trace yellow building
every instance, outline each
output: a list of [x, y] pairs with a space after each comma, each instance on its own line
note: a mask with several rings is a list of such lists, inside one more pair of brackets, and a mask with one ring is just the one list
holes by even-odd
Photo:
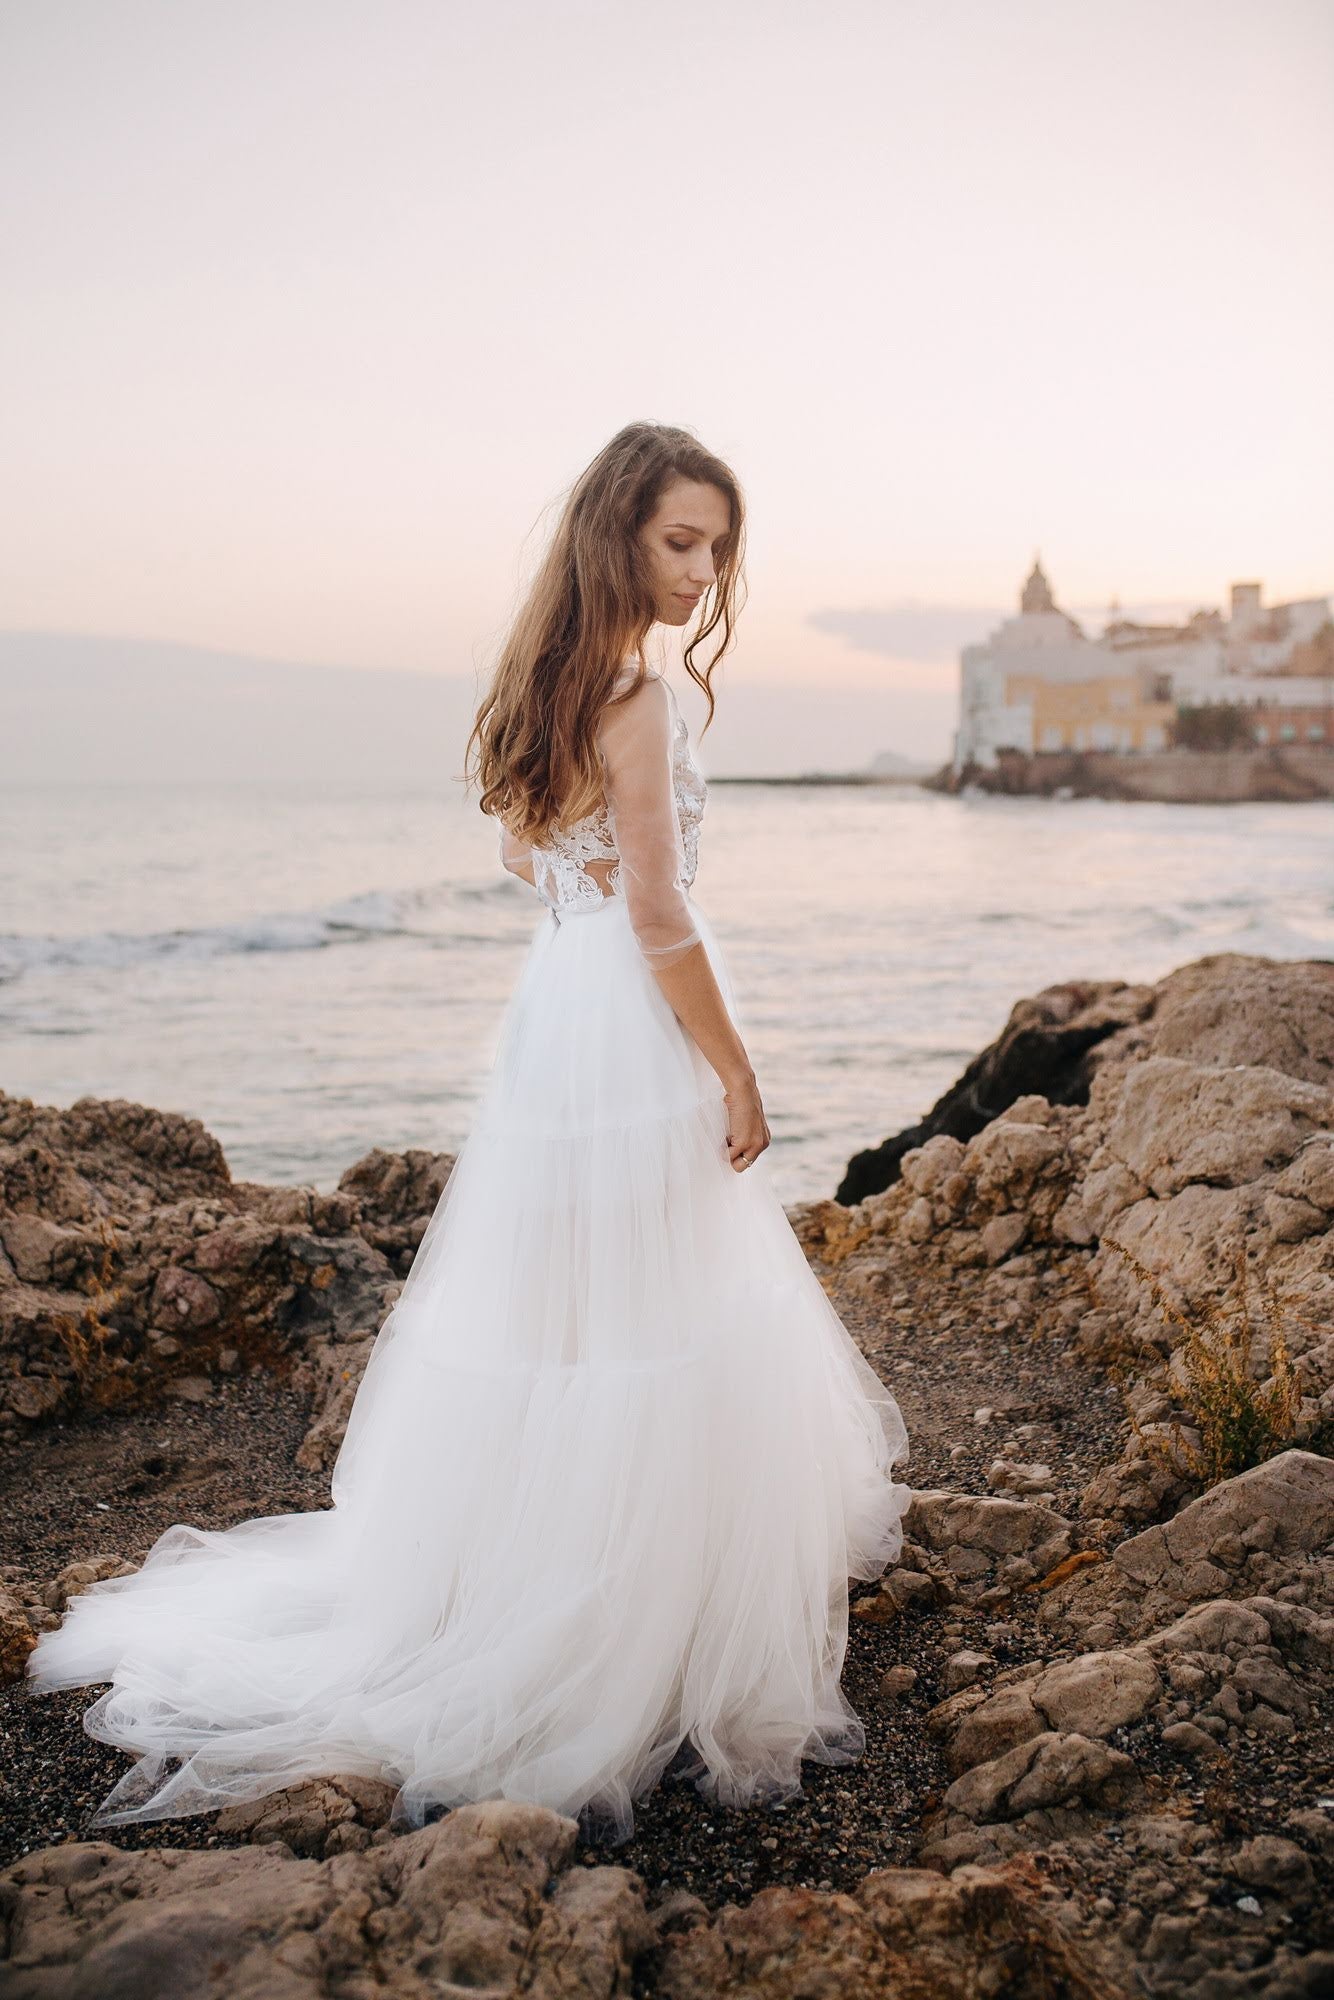
[[1219, 641], [1208, 635], [1169, 633], [1171, 648], [1156, 629], [1136, 628], [1137, 644], [1122, 651], [1125, 621], [1109, 626], [1112, 639], [1091, 641], [1075, 619], [1056, 605], [1048, 580], [1037, 559], [1021, 591], [1019, 615], [1004, 620], [985, 642], [964, 647], [961, 653], [960, 714], [952, 760], [956, 774], [974, 766], [993, 770], [1002, 752], [1034, 753], [1089, 750], [1154, 752], [1168, 746], [1175, 710], [1172, 671], [1178, 651], [1193, 659], [1202, 647], [1218, 652]]
[[1079, 750], [1151, 751], [1166, 748], [1175, 711], [1174, 702], [1153, 698], [1145, 692], [1145, 677], [1132, 671], [1078, 680], [1052, 680], [1033, 673], [1012, 673], [1005, 677], [1005, 704], [1031, 713], [1031, 744], [1034, 751]]

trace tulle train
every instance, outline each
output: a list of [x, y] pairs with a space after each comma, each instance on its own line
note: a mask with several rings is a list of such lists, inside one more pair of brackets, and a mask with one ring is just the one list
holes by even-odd
[[[847, 1579], [876, 1577], [898, 1554], [910, 1491], [891, 1476], [908, 1445], [898, 1406], [856, 1348], [808, 1265], [769, 1180], [767, 1156], [741, 1174], [727, 1163], [722, 1088], [641, 960], [621, 901], [539, 927], [506, 1010], [482, 1102], [402, 1291], [372, 1349], [323, 1512], [255, 1518], [219, 1532], [176, 1524], [159, 1537], [139, 1571], [86, 1590], [29, 1659], [37, 1687], [112, 1683], [84, 1716], [89, 1733], [139, 1756], [97, 1813], [101, 1825], [200, 1812], [316, 1775], [359, 1772], [393, 1782], [397, 1823], [418, 1826], [437, 1808], [496, 1795], [547, 1804], [624, 1839], [634, 1808], [684, 1743], [700, 1790], [725, 1805], [780, 1799], [799, 1789], [802, 1757], [845, 1762], [863, 1749], [863, 1727], [838, 1685], [847, 1639]], [[704, 912], [693, 910], [731, 1011], [737, 1007], [726, 967]]]

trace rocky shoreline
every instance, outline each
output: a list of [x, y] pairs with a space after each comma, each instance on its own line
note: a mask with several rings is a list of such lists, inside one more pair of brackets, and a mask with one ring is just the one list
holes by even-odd
[[163, 1527], [328, 1505], [328, 1473], [362, 1366], [450, 1169], [449, 1156], [370, 1154], [328, 1195], [233, 1181], [217, 1142], [196, 1122], [113, 1100], [54, 1110], [0, 1094], [0, 1478], [7, 1530], [0, 1594], [0, 1722], [7, 1752], [0, 1810], [0, 1976], [16, 1996], [337, 1995], [537, 1994], [979, 1996], [1313, 1996], [1334, 1986], [1334, 963], [1221, 955], [1189, 964], [1153, 986], [1074, 981], [1019, 1002], [1004, 1033], [921, 1124], [850, 1161], [839, 1199], [796, 1204], [788, 1214], [828, 1295], [905, 1410], [914, 1496], [901, 1563], [856, 1598], [844, 1685], [867, 1725], [866, 1757], [843, 1770], [811, 1765], [803, 1797], [773, 1812], [722, 1813], [673, 1772], [640, 1808], [631, 1842], [605, 1850], [553, 1813], [499, 1802], [461, 1809], [406, 1837], [386, 1826], [391, 1787], [339, 1776], [226, 1813], [84, 1835], [86, 1817], [125, 1765], [79, 1726], [93, 1691], [33, 1697], [21, 1678], [33, 1637], [88, 1583], [138, 1561]]
[[1293, 803], [1334, 798], [1334, 747], [1327, 742], [1290, 742], [1225, 750], [1167, 749], [1149, 752], [1101, 750], [999, 751], [994, 768], [969, 765], [958, 773], [948, 764], [924, 781], [929, 789], [952, 794], [968, 789], [1002, 795], [1056, 798], [1100, 798], [1118, 801], [1181, 804]]

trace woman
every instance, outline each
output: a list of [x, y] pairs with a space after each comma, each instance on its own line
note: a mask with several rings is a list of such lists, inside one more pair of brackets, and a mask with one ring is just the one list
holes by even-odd
[[29, 1658], [40, 1687], [112, 1683], [84, 1716], [89, 1733], [139, 1754], [93, 1824], [192, 1814], [318, 1775], [359, 1772], [394, 1782], [396, 1823], [419, 1826], [433, 1810], [489, 1795], [541, 1802], [624, 1839], [639, 1798], [677, 1755], [708, 1797], [737, 1805], [792, 1796], [804, 1757], [843, 1762], [863, 1748], [862, 1726], [838, 1685], [847, 1638], [847, 1578], [877, 1576], [898, 1553], [909, 1492], [889, 1471], [908, 1443], [897, 1405], [856, 1349], [809, 1267], [766, 1174], [770, 1135], [727, 972], [708, 920], [690, 896], [706, 789], [669, 684], [641, 651], [654, 623], [681, 628], [706, 604], [689, 656], [719, 624], [730, 638], [743, 535], [742, 497], [730, 471], [684, 431], [635, 423], [614, 437], [578, 481], [472, 731], [483, 809], [498, 817], [503, 865], [532, 884], [546, 907], [503, 1019], [494, 1071], [402, 1290], [377, 1337], [333, 1472], [330, 1510], [250, 1519], [222, 1532], [170, 1527], [137, 1572], [87, 1589]]

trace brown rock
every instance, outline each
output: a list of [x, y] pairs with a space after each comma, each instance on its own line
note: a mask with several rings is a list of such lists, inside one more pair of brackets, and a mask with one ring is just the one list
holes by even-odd
[[1228, 1874], [1252, 1887], [1283, 1896], [1304, 1895], [1313, 1887], [1313, 1873], [1310, 1861], [1298, 1844], [1279, 1836], [1262, 1834], [1245, 1842], [1227, 1864]]
[[63, 1613], [71, 1600], [92, 1585], [104, 1580], [133, 1573], [137, 1566], [114, 1552], [106, 1552], [73, 1562], [64, 1567], [42, 1593], [42, 1601], [52, 1612]]
[[[1334, 1535], [1334, 1461], [1314, 1453], [1292, 1449], [1211, 1488], [1167, 1522], [1145, 1530], [1113, 1551], [1112, 1561], [1125, 1576], [1150, 1595], [1150, 1604], [1189, 1603], [1225, 1594], [1247, 1553], [1246, 1532], [1261, 1525], [1269, 1547], [1280, 1554], [1305, 1554], [1324, 1547]], [[1242, 1561], [1228, 1561], [1228, 1537], [1235, 1537]]]
[[1129, 1069], [1106, 1141], [1109, 1150], [1157, 1197], [1171, 1196], [1195, 1181], [1214, 1187], [1236, 1187], [1292, 1160], [1308, 1136], [1328, 1130], [1334, 1119], [1334, 1091], [1261, 1066], [1217, 1070], [1179, 1059], [1155, 1055]]
[[[336, 1452], [358, 1370], [399, 1286], [395, 1270], [358, 1229], [359, 1197], [232, 1182], [218, 1144], [198, 1123], [117, 1101], [86, 1099], [63, 1111], [0, 1095], [0, 1265], [0, 1412], [28, 1424], [83, 1407], [153, 1401], [162, 1393], [200, 1400], [212, 1394], [208, 1372], [294, 1363], [296, 1376], [330, 1397], [313, 1411], [322, 1464]], [[449, 1156], [405, 1155], [399, 1171], [383, 1153], [364, 1195], [374, 1212], [393, 1217], [403, 1243], [426, 1226], [419, 1208], [443, 1183]], [[322, 1360], [330, 1344], [346, 1347], [336, 1364]]]
[[405, 1275], [454, 1166], [455, 1155], [413, 1148], [398, 1154], [377, 1147], [344, 1172], [337, 1186], [343, 1205], [337, 1228], [357, 1227], [372, 1247], [388, 1258], [400, 1274]]
[[321, 1861], [294, 1855], [283, 1845], [210, 1851], [120, 1850], [101, 1843], [71, 1843], [28, 1855], [0, 1878], [7, 1994], [14, 2000], [164, 2000], [215, 1992], [287, 2000], [385, 1992], [416, 2000], [463, 1991], [546, 2000], [588, 2000], [639, 1991], [651, 1965], [661, 2000], [712, 2000], [743, 1993], [762, 2000], [855, 1993], [859, 2000], [974, 2000], [1003, 1991], [1014, 2000], [1121, 2000], [1123, 1963], [1106, 1955], [1096, 1962], [1070, 1942], [1063, 1909], [1025, 1864], [957, 1868], [948, 1880], [927, 1869], [882, 1870], [867, 1877], [854, 1896], [773, 1887], [711, 1919], [696, 1899], [669, 1898], [650, 1915], [640, 1878], [617, 1866], [573, 1867], [576, 1824], [539, 1808], [492, 1801], [459, 1809], [421, 1831]]
[[879, 1698], [886, 1700], [896, 1700], [913, 1689], [918, 1678], [916, 1669], [906, 1664], [899, 1664], [886, 1669], [878, 1684], [877, 1691]]
[[71, 1843], [27, 1856], [0, 1878], [0, 1896], [9, 1915], [6, 1993], [14, 2000], [175, 2000], [202, 1993], [263, 1994], [266, 2000], [314, 2000], [320, 1995], [384, 1990], [416, 2000], [455, 1990], [545, 1994], [553, 2000], [628, 1991], [632, 1966], [655, 1941], [638, 1879], [615, 1867], [567, 1872], [578, 1833], [574, 1823], [537, 1807], [492, 1802], [463, 1808], [413, 1835], [323, 1862], [296, 1857], [281, 1847], [201, 1851], [122, 1851], [100, 1843]]
[[1158, 984], [1153, 1015], [1153, 1044], [1157, 1053], [1223, 1069], [1257, 1064], [1312, 1083], [1334, 1083], [1334, 968], [1326, 959], [1292, 963], [1241, 954], [1213, 954], [1175, 970]]
[[216, 1289], [194, 1271], [170, 1265], [159, 1272], [154, 1284], [148, 1309], [150, 1324], [173, 1334], [211, 1326], [221, 1315], [221, 1303]]
[[1030, 1501], [958, 1493], [945, 1489], [923, 1489], [915, 1492], [905, 1523], [905, 1530], [932, 1552], [946, 1556], [953, 1550], [975, 1551], [984, 1558], [982, 1568], [989, 1569], [1004, 1558], [1021, 1555], [1028, 1557], [1040, 1575], [1070, 1555], [1071, 1524], [1056, 1512]]
[[1028, 1218], [1021, 1213], [1011, 1212], [992, 1217], [980, 1233], [982, 1246], [988, 1265], [998, 1265], [1012, 1253], [1023, 1240], [1028, 1230]]
[[662, 2000], [826, 2000], [976, 2000], [1003, 1993], [1007, 2000], [1048, 2000], [1057, 1991], [1068, 2000], [1125, 2000], [1130, 1967], [1105, 1955], [1098, 1963], [1071, 1942], [1055, 1907], [1040, 1897], [1035, 1877], [1020, 1864], [983, 1867], [964, 1862], [946, 1878], [931, 1869], [889, 1869], [869, 1874], [854, 1895], [829, 1895], [803, 1889], [769, 1888], [741, 1908], [727, 1906], [709, 1926], [698, 1926], [664, 1953], [657, 1991]]
[[[391, 1783], [354, 1774], [348, 1776], [317, 1779], [222, 1809], [215, 1821], [219, 1834], [240, 1835], [255, 1844], [282, 1842], [296, 1854], [315, 1858], [369, 1844], [371, 1832], [387, 1825], [397, 1788]], [[362, 1833], [360, 1842], [346, 1839], [352, 1828]]]
[[1088, 1653], [1045, 1669], [1032, 1684], [1031, 1700], [1053, 1730], [1074, 1731], [1086, 1737], [1105, 1737], [1116, 1729], [1139, 1719], [1162, 1692], [1161, 1680], [1151, 1658], [1141, 1652], [1121, 1650]]
[[950, 1747], [950, 1767], [955, 1772], [990, 1763], [1016, 1747], [1043, 1734], [1047, 1724], [1033, 1703], [1031, 1681], [998, 1688], [965, 1716]]
[[27, 1616], [24, 1603], [13, 1591], [0, 1584], [0, 1685], [6, 1685], [24, 1678], [27, 1659], [36, 1643], [36, 1633]]
[[1217, 1753], [1218, 1746], [1213, 1737], [1189, 1721], [1182, 1720], [1164, 1727], [1162, 1737], [1163, 1743], [1179, 1754], [1192, 1757]]
[[1025, 1812], [1099, 1797], [1105, 1790], [1122, 1799], [1133, 1788], [1136, 1773], [1131, 1759], [1103, 1743], [1074, 1734], [1045, 1731], [1019, 1744], [994, 1760], [976, 1766], [954, 1781], [945, 1794], [946, 1806], [980, 1824], [1017, 1817]]

